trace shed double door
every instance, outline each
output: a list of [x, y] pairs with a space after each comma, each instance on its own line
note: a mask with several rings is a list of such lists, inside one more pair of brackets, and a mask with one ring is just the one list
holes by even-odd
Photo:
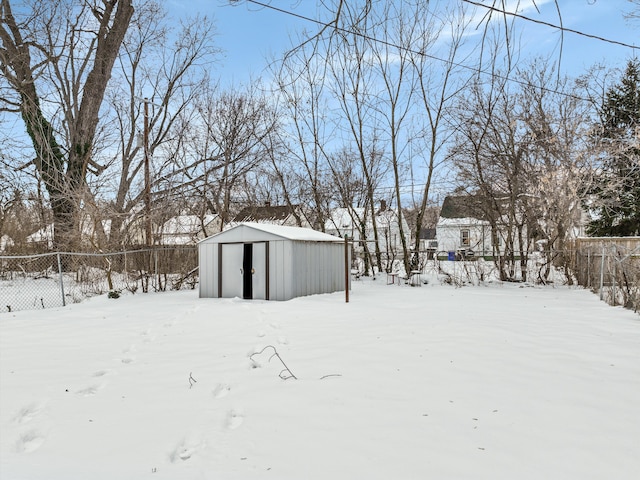
[[245, 299], [268, 299], [267, 290], [268, 269], [267, 242], [258, 242], [254, 243], [239, 243], [221, 244], [220, 273], [219, 277], [221, 294], [223, 298], [239, 297]]

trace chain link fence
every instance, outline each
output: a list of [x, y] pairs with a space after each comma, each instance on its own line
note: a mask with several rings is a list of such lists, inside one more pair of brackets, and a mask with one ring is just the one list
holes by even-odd
[[107, 293], [118, 297], [123, 291], [140, 292], [175, 290], [186, 288], [194, 289], [198, 283], [198, 262], [196, 246], [166, 247], [105, 254], [75, 253], [54, 253], [19, 256], [0, 256], [0, 312], [50, 308], [79, 302], [86, 298]]
[[577, 243], [575, 262], [575, 270], [578, 283], [599, 294], [600, 299], [613, 306], [620, 305], [638, 312], [640, 308], [640, 238], [636, 237], [629, 238], [618, 238], [580, 239]]
[[[590, 289], [604, 301], [613, 306], [622, 306], [636, 312], [640, 311], [640, 237], [579, 238], [560, 251], [530, 251], [526, 265], [521, 265], [518, 257], [513, 264], [514, 281], [521, 281], [525, 277], [528, 282], [547, 285], [578, 285]], [[485, 253], [463, 256], [456, 252], [436, 251], [419, 252], [419, 264], [416, 272], [428, 276], [440, 276], [441, 280], [458, 286], [469, 284], [475, 285], [488, 281], [497, 280], [500, 276], [493, 257]], [[383, 257], [383, 265], [392, 265], [392, 272], [404, 271], [401, 256], [392, 259]], [[354, 260], [355, 269], [362, 273], [364, 261], [356, 256]], [[409, 283], [409, 275], [404, 275], [405, 283]]]

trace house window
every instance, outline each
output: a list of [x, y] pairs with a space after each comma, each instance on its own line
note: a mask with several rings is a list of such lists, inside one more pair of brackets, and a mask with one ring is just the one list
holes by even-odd
[[463, 247], [469, 247], [470, 245], [470, 230], [466, 229], [460, 231], [460, 245]]

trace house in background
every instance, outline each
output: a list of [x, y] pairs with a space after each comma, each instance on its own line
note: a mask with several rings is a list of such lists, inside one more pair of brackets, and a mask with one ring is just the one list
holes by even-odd
[[15, 243], [13, 239], [8, 235], [4, 234], [0, 236], [0, 252], [4, 252], [6, 251], [15, 245]]
[[[438, 244], [438, 251], [447, 252], [449, 258], [454, 254], [458, 259], [473, 256], [491, 256], [496, 252], [500, 254], [504, 253], [505, 243], [504, 239], [508, 236], [507, 226], [498, 226], [497, 238], [498, 244], [494, 246], [492, 242], [492, 227], [483, 212], [481, 197], [476, 195], [467, 195], [463, 196], [447, 196], [443, 202], [436, 228]], [[515, 251], [520, 250], [516, 233], [513, 230]]]
[[457, 258], [463, 258], [469, 255], [490, 255], [493, 250], [491, 240], [491, 227], [479, 208], [479, 198], [469, 194], [468, 196], [448, 196], [444, 199], [436, 227], [439, 251], [447, 252], [450, 260], [453, 254]]
[[[329, 234], [344, 238], [347, 234], [354, 243], [355, 252], [363, 251], [362, 240], [366, 239], [371, 250], [373, 250], [374, 235], [372, 218], [370, 214], [365, 220], [365, 210], [362, 206], [352, 208], [336, 208], [332, 210], [328, 219], [325, 223], [325, 232]], [[405, 218], [400, 222], [398, 213], [391, 209], [387, 208], [386, 202], [382, 201], [380, 208], [375, 214], [375, 218], [380, 250], [384, 252], [399, 252], [403, 249], [400, 234], [400, 227], [401, 223], [408, 244], [410, 242], [411, 233]]]
[[[79, 233], [75, 232], [76, 238], [76, 242], [79, 238], [79, 243], [78, 247], [91, 251], [98, 247], [103, 247], [108, 240], [110, 234], [111, 220], [100, 220], [94, 219], [89, 215], [85, 213], [80, 221], [79, 227]], [[54, 243], [55, 224], [51, 223], [33, 233], [26, 238], [26, 242], [29, 246], [38, 250], [49, 250], [53, 249]]]
[[225, 228], [230, 228], [236, 225], [247, 222], [296, 227], [311, 228], [310, 222], [308, 220], [302, 209], [299, 205], [279, 205], [273, 206], [268, 202], [261, 206], [250, 206], [242, 209]]
[[419, 252], [427, 252], [427, 259], [433, 259], [438, 250], [438, 242], [436, 236], [436, 228], [423, 228], [420, 230], [419, 247]]
[[49, 250], [53, 248], [54, 232], [54, 224], [52, 223], [48, 225], [27, 236], [26, 243], [31, 247], [42, 250]]
[[165, 222], [160, 226], [155, 234], [158, 244], [163, 245], [195, 245], [201, 240], [221, 231], [221, 220], [218, 214], [207, 214], [205, 215], [179, 215], [171, 218]]

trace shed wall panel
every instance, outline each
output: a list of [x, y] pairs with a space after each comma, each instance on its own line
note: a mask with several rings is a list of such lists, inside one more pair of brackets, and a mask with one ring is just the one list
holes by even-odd
[[205, 245], [201, 245], [199, 249], [199, 296], [202, 298], [208, 298], [217, 297], [218, 292], [217, 287], [218, 262], [217, 255], [217, 244], [209, 244]]
[[285, 300], [289, 300], [295, 297], [294, 288], [296, 280], [293, 268], [294, 264], [293, 253], [294, 242], [283, 242], [283, 256], [280, 266], [282, 270], [283, 293], [282, 298]]
[[270, 282], [270, 299], [275, 300], [287, 300], [291, 298], [287, 293], [287, 280], [290, 276], [286, 266], [289, 263], [287, 257], [287, 251], [291, 242], [279, 240], [281, 241], [269, 241], [270, 251], [270, 264], [269, 268]]
[[301, 296], [322, 293], [329, 293], [342, 290], [344, 286], [344, 253], [343, 246], [339, 244], [324, 244], [320, 245], [308, 242], [294, 242], [292, 259], [294, 263], [293, 273], [294, 283], [294, 296]]

